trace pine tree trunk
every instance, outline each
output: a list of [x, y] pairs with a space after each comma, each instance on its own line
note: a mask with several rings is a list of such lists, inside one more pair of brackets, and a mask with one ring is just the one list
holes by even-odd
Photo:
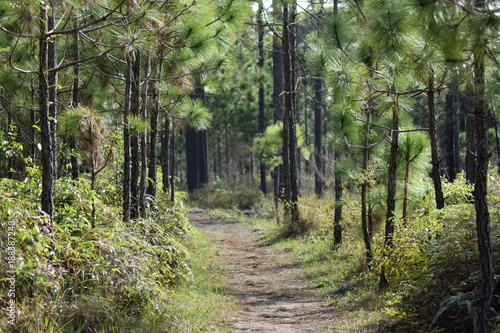
[[[191, 192], [208, 184], [208, 150], [207, 131], [203, 130], [199, 131], [188, 127], [186, 134], [186, 149], [187, 173], [188, 191]], [[195, 90], [192, 98], [200, 99], [201, 101], [205, 101], [205, 94], [204, 89], [200, 84], [196, 84]]]
[[130, 220], [131, 214], [131, 158], [130, 135], [130, 120], [132, 75], [133, 76], [132, 72], [133, 62], [130, 55], [127, 58], [127, 66], [125, 80], [125, 87], [124, 102], [123, 123], [124, 157], [123, 172], [123, 220], [126, 222]]
[[429, 122], [429, 133], [431, 152], [432, 176], [434, 187], [435, 192], [436, 208], [440, 209], [444, 207], [444, 198], [441, 181], [440, 170], [440, 162], [438, 153], [437, 132], [436, 126], [435, 105], [434, 93], [435, 93], [433, 72], [432, 74], [431, 72], [429, 80], [429, 87], [427, 93], [428, 100]]
[[153, 88], [152, 96], [153, 100], [153, 103], [150, 115], [150, 129], [149, 152], [148, 181], [147, 194], [150, 198], [151, 197], [154, 201], [156, 197], [157, 177], [157, 152], [158, 130], [159, 104], [159, 95], [158, 91], [154, 85]]
[[[283, 93], [284, 89], [283, 64], [283, 47], [281, 38], [276, 32], [273, 36], [273, 93], [274, 115], [273, 119], [275, 123], [283, 120]], [[273, 172], [273, 179], [275, 203], [277, 207], [279, 199], [283, 199], [284, 179], [283, 181], [284, 175], [283, 166], [279, 165]], [[280, 20], [281, 13], [279, 0], [273, 0], [273, 16], [276, 21]]]
[[55, 157], [54, 143], [55, 135], [53, 132], [55, 119], [51, 119], [51, 110], [50, 105], [52, 96], [50, 92], [49, 65], [52, 61], [49, 61], [49, 55], [51, 48], [49, 48], [49, 38], [47, 37], [49, 16], [47, 10], [48, 7], [45, 1], [40, 1], [40, 15], [41, 29], [39, 61], [39, 105], [42, 151], [42, 189], [41, 208], [47, 214], [48, 219], [42, 226], [42, 231], [46, 234], [52, 234], [53, 212], [54, 205]]
[[368, 190], [368, 179], [366, 179], [367, 175], [368, 164], [370, 156], [370, 147], [369, 149], [370, 141], [369, 142], [370, 134], [371, 112], [370, 106], [366, 111], [366, 117], [363, 154], [362, 169], [365, 178], [361, 186], [361, 220], [363, 236], [365, 246], [367, 266], [370, 267], [373, 258], [371, 246], [371, 234], [370, 225], [368, 219], [368, 204], [367, 200]]
[[[262, 19], [263, 13], [263, 4], [259, 1], [259, 13], [257, 25], [258, 25], [258, 55], [259, 53], [258, 65], [260, 72], [261, 78], [259, 81], [259, 100], [258, 129], [262, 136], [265, 131], [265, 111], [264, 88], [264, 82], [263, 78], [264, 70], [264, 28]], [[266, 168], [263, 162], [261, 161], [259, 169], [260, 173], [260, 190], [265, 194], [267, 193], [266, 174]]]
[[[385, 227], [385, 237], [384, 246], [386, 249], [393, 247], [393, 238], [395, 230], [394, 223], [396, 204], [397, 171], [397, 164], [399, 140], [399, 108], [397, 104], [393, 106], [392, 117], [392, 121], [391, 146], [388, 172], [387, 195], [387, 208]], [[385, 274], [385, 270], [383, 268], [382, 270], [379, 283], [379, 290], [384, 292], [387, 288], [389, 283]]]
[[296, 13], [295, 12], [295, 5], [283, 4], [283, 42], [284, 55], [283, 60], [284, 68], [284, 90], [285, 88], [284, 109], [283, 152], [283, 158], [285, 193], [285, 222], [289, 224], [290, 232], [295, 235], [303, 233], [305, 230], [299, 218], [298, 195], [299, 190], [298, 185], [298, 158], [297, 149], [296, 126], [297, 117], [296, 112], [296, 89], [295, 52], [295, 45], [294, 26]]
[[[140, 215], [140, 188], [139, 181], [141, 172], [140, 165], [141, 156], [140, 158], [139, 134], [136, 129], [132, 129], [130, 139], [131, 163], [131, 176], [130, 180], [131, 192], [131, 204], [130, 215], [131, 219], [137, 219]], [[140, 120], [140, 99], [141, 93], [140, 89], [141, 63], [141, 56], [139, 52], [135, 52], [134, 55], [131, 86], [131, 114]]]
[[[148, 156], [147, 137], [147, 133], [144, 132], [139, 135], [140, 143], [140, 176], [139, 197], [140, 217], [146, 217], [147, 204], [146, 199], [147, 189], [148, 183], [147, 176]], [[147, 54], [144, 69], [144, 80], [142, 80], [142, 91], [140, 115], [141, 119], [146, 122], [148, 118], [148, 109], [149, 97], [148, 99], [149, 83], [150, 67], [151, 63], [150, 54]]]
[[[58, 102], [57, 97], [57, 90], [58, 80], [57, 65], [56, 42], [55, 38], [48, 38], [48, 71], [47, 75], [49, 87], [49, 120], [52, 149], [52, 153], [53, 157], [51, 162], [54, 182], [58, 178], [57, 159], [57, 144], [56, 140], [57, 128], [57, 106]], [[55, 2], [49, 0], [50, 8], [50, 14], [48, 18], [48, 31], [52, 31], [55, 30]]]
[[176, 127], [172, 126], [170, 142], [170, 169], [169, 173], [170, 177], [169, 176], [170, 184], [169, 182], [170, 194], [170, 200], [173, 204], [175, 200], [175, 162], [176, 164], [175, 155], [175, 128]]
[[[335, 200], [334, 223], [334, 246], [340, 246], [342, 243], [342, 229], [341, 222], [342, 218], [343, 200], [343, 193], [342, 174], [337, 165], [335, 168], [335, 183], [334, 192]], [[340, 158], [340, 154], [336, 152], [334, 159], [334, 163], [337, 164]]]
[[474, 63], [475, 109], [476, 131], [477, 154], [476, 163], [476, 180], [474, 190], [474, 201], [476, 213], [476, 219], [479, 255], [481, 270], [481, 280], [477, 292], [476, 301], [474, 305], [474, 333], [484, 333], [488, 332], [488, 324], [490, 316], [490, 307], [494, 289], [495, 283], [494, 267], [491, 244], [490, 219], [487, 197], [488, 162], [489, 158], [486, 118], [487, 113], [485, 99], [485, 66], [484, 51], [486, 48], [484, 40], [474, 52]]

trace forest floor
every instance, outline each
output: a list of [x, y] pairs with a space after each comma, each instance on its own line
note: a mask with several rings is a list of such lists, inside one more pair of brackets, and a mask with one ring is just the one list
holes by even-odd
[[286, 249], [282, 251], [278, 250], [272, 246], [261, 245], [263, 238], [262, 234], [252, 226], [241, 222], [237, 219], [221, 217], [214, 217], [200, 211], [195, 211], [190, 213], [190, 220], [216, 248], [217, 260], [222, 268], [221, 272], [226, 280], [230, 294], [236, 298], [239, 304], [237, 311], [230, 324], [234, 332], [284, 332], [288, 333], [299, 332], [333, 332], [337, 333], [348, 332], [362, 332], [357, 329], [335, 329], [337, 318], [335, 308], [313, 291], [313, 287], [307, 285], [307, 281], [301, 280], [299, 276], [300, 267], [291, 263], [287, 259], [290, 255]]

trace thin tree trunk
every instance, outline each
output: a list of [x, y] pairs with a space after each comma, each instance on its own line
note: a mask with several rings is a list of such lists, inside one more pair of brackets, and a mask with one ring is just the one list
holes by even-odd
[[54, 188], [55, 172], [54, 168], [55, 162], [55, 155], [53, 139], [55, 137], [52, 132], [54, 127], [52, 123], [56, 120], [51, 119], [51, 111], [49, 106], [51, 101], [50, 86], [49, 76], [47, 72], [49, 68], [49, 40], [46, 36], [48, 29], [48, 18], [47, 5], [45, 1], [40, 1], [40, 12], [41, 32], [40, 43], [39, 66], [39, 105], [41, 132], [42, 154], [42, 189], [41, 208], [47, 214], [48, 218], [42, 226], [42, 231], [46, 234], [52, 234], [53, 213], [54, 199]]
[[[140, 213], [140, 217], [146, 217], [147, 204], [146, 200], [147, 188], [148, 184], [147, 175], [148, 158], [147, 139], [147, 132], [142, 132], [139, 137], [140, 141], [140, 160], [141, 164], [140, 171], [139, 203]], [[148, 118], [148, 102], [149, 80], [151, 61], [151, 57], [149, 53], [146, 58], [144, 69], [144, 79], [142, 82], [143, 87], [142, 91], [141, 104], [140, 117], [145, 123]]]
[[149, 153], [148, 180], [147, 195], [154, 201], [156, 197], [157, 177], [157, 152], [158, 130], [159, 104], [159, 95], [158, 91], [153, 84], [152, 90], [153, 88], [152, 96], [153, 94], [153, 104], [150, 115], [150, 130]]
[[170, 189], [170, 200], [173, 204], [175, 201], [175, 162], [176, 164], [175, 157], [175, 127], [173, 126], [171, 131], [170, 146], [170, 170], [169, 175], [170, 175], [169, 179], [170, 181], [169, 185]]
[[370, 142], [369, 138], [370, 138], [371, 109], [367, 107], [366, 114], [365, 133], [365, 137], [363, 153], [362, 169], [365, 178], [361, 186], [361, 220], [363, 236], [365, 246], [367, 266], [369, 268], [371, 267], [371, 263], [373, 258], [371, 244], [371, 234], [370, 225], [368, 219], [368, 201], [367, 203], [368, 188], [367, 169], [370, 156], [370, 147], [369, 149]]
[[432, 74], [431, 72], [429, 80], [429, 87], [427, 93], [428, 100], [429, 122], [429, 133], [431, 152], [432, 176], [434, 187], [435, 192], [436, 208], [440, 209], [444, 207], [444, 198], [441, 181], [440, 172], [440, 163], [438, 153], [437, 132], [436, 127], [435, 104], [434, 93], [435, 93], [433, 72]]
[[[258, 128], [261, 135], [265, 132], [265, 112], [264, 89], [264, 82], [263, 78], [264, 70], [264, 28], [262, 20], [263, 12], [263, 6], [262, 2], [259, 2], [259, 6], [258, 27], [258, 55], [259, 53], [258, 65], [260, 72], [261, 77], [259, 81], [259, 103]], [[260, 171], [260, 190], [265, 194], [267, 193], [266, 178], [266, 168], [263, 162], [261, 161], [259, 169]]]
[[[51, 140], [53, 156], [51, 163], [53, 164], [52, 169], [54, 181], [58, 178], [57, 159], [56, 160], [57, 152], [57, 146], [56, 137], [57, 131], [56, 127], [57, 121], [57, 91], [58, 81], [57, 64], [56, 43], [55, 38], [48, 38], [48, 73], [47, 73], [49, 88], [49, 120]], [[50, 8], [50, 14], [48, 18], [48, 31], [52, 31], [55, 30], [55, 2], [49, 0]]]
[[133, 62], [130, 55], [127, 58], [127, 70], [125, 78], [125, 92], [124, 99], [123, 126], [124, 153], [123, 176], [123, 220], [126, 222], [130, 220], [131, 214], [131, 158], [130, 135], [130, 122], [131, 96], [132, 67], [133, 66]]
[[[132, 129], [130, 138], [131, 156], [131, 176], [130, 180], [131, 186], [131, 210], [130, 215], [131, 219], [137, 219], [140, 215], [140, 187], [139, 182], [141, 170], [140, 169], [140, 159], [139, 134], [136, 129]], [[138, 120], [140, 116], [140, 99], [141, 93], [140, 89], [141, 63], [141, 56], [139, 52], [134, 52], [133, 68], [132, 72], [133, 78], [131, 84], [131, 112]]]
[[342, 243], [342, 229], [341, 222], [342, 218], [343, 198], [343, 193], [342, 174], [338, 166], [339, 161], [340, 157], [340, 153], [335, 153], [334, 162], [336, 164], [334, 173], [335, 183], [334, 192], [335, 200], [334, 223], [334, 246], [340, 246]]
[[[284, 90], [283, 63], [283, 47], [281, 38], [276, 32], [273, 36], [273, 52], [272, 56], [273, 62], [273, 96], [274, 114], [273, 119], [275, 123], [283, 120], [283, 94]], [[273, 178], [275, 202], [277, 208], [279, 199], [283, 199], [284, 187], [283, 179], [284, 175], [283, 166], [279, 165], [273, 172]], [[279, 0], [273, 0], [273, 16], [276, 21], [280, 20], [281, 13]]]
[[[397, 163], [399, 140], [399, 106], [397, 104], [393, 106], [392, 117], [392, 121], [391, 146], [388, 172], [387, 197], [387, 208], [385, 228], [385, 237], [384, 246], [386, 249], [393, 247], [393, 238], [395, 230], [394, 222], [396, 205], [397, 168]], [[384, 292], [387, 288], [389, 283], [385, 274], [385, 270], [383, 268], [382, 270], [379, 283], [379, 290]]]

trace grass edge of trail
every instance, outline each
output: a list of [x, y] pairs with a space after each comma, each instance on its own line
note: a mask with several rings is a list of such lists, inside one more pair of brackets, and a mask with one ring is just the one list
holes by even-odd
[[189, 252], [192, 275], [191, 283], [186, 283], [171, 292], [170, 299], [170, 310], [167, 315], [169, 328], [169, 332], [177, 333], [196, 332], [227, 333], [232, 331], [230, 318], [237, 312], [237, 300], [228, 293], [223, 269], [217, 259], [217, 250], [196, 227], [192, 225], [190, 239], [185, 244]]
[[[360, 256], [363, 251], [362, 244], [351, 239], [352, 235], [346, 233], [343, 246], [333, 249], [331, 237], [316, 231], [301, 237], [284, 237], [279, 223], [274, 219], [266, 219], [243, 215], [233, 216], [262, 234], [261, 245], [273, 246], [277, 251], [280, 264], [300, 267], [296, 277], [302, 285], [304, 290], [310, 290], [329, 303], [332, 309], [332, 316], [336, 317], [334, 329], [352, 332], [408, 332], [405, 322], [401, 320], [398, 304], [390, 304], [384, 296], [379, 294], [377, 290], [377, 274], [367, 272], [361, 268]], [[230, 211], [229, 215], [238, 214]]]

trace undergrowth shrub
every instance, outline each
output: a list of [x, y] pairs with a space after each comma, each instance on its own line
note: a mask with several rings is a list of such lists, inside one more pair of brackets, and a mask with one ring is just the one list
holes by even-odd
[[195, 192], [190, 195], [190, 199], [194, 201], [200, 208], [215, 208], [230, 209], [234, 208], [246, 210], [256, 206], [262, 202], [264, 196], [261, 191], [240, 185], [230, 187], [226, 187], [222, 184], [217, 183], [212, 186], [196, 190]]
[[[428, 213], [412, 217], [406, 220], [395, 219], [394, 245], [383, 259], [382, 250], [383, 239], [381, 233], [374, 243], [378, 245], [376, 261], [376, 275], [383, 266], [390, 283], [391, 289], [388, 302], [396, 306], [397, 310], [389, 314], [433, 328], [442, 328], [451, 332], [472, 330], [472, 305], [475, 295], [475, 290], [480, 278], [479, 270], [480, 266], [477, 245], [475, 210], [471, 200], [473, 187], [460, 175], [453, 183], [444, 183], [447, 205], [441, 210], [433, 209]], [[495, 254], [498, 260], [498, 220], [500, 216], [495, 208], [500, 202], [498, 195], [499, 185], [496, 177], [490, 177], [489, 203], [491, 207], [492, 241]]]
[[[0, 316], [0, 332], [118, 332], [138, 329], [142, 332], [167, 332], [156, 319], [169, 307], [169, 290], [192, 279], [188, 254], [181, 241], [190, 234], [186, 211], [180, 199], [173, 205], [164, 198], [158, 198], [159, 205], [150, 218], [137, 220], [126, 223], [122, 222], [119, 207], [106, 205], [102, 195], [90, 191], [90, 180], [83, 178], [78, 180], [58, 179], [55, 201], [54, 231], [52, 236], [44, 235], [39, 227], [46, 217], [38, 208], [40, 171], [34, 168], [25, 182], [4, 179], [0, 179], [0, 213], [1, 257], [5, 258], [9, 228], [13, 225], [15, 244], [15, 267], [9, 267], [4, 260], [0, 267], [0, 293], [6, 296], [9, 285], [10, 270], [15, 270], [16, 302], [16, 326], [9, 325], [5, 316]], [[91, 204], [96, 203], [97, 210], [96, 227], [92, 227]], [[0, 308], [6, 308], [9, 298], [0, 296]]]

